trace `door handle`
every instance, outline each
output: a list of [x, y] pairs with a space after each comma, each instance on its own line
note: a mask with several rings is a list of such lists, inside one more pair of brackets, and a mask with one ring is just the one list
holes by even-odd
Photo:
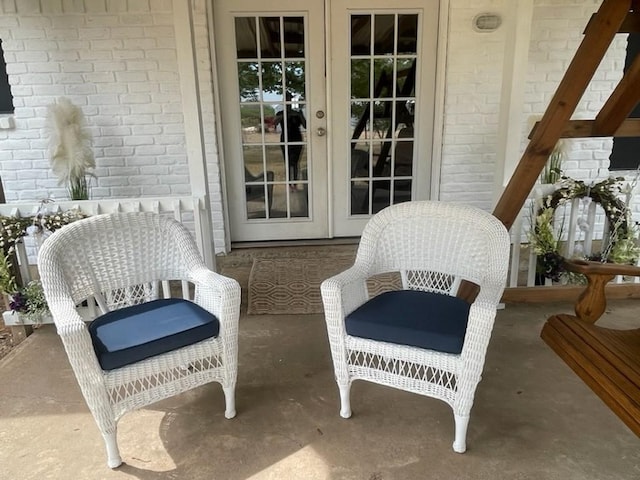
[[321, 137], [326, 135], [326, 129], [322, 127], [318, 127], [316, 130], [316, 134]]

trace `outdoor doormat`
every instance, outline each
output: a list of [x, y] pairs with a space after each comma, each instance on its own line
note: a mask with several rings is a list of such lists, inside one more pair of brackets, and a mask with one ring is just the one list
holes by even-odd
[[[247, 313], [252, 314], [315, 314], [324, 312], [320, 290], [320, 285], [324, 280], [345, 270], [353, 264], [353, 256], [333, 256], [313, 258], [255, 258], [249, 279], [248, 304]], [[384, 274], [368, 280], [368, 288], [371, 296], [390, 290], [400, 288], [400, 279], [398, 274]]]

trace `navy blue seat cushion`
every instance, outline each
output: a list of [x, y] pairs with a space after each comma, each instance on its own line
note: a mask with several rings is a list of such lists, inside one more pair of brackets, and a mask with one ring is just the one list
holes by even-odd
[[105, 370], [111, 370], [160, 354], [174, 350], [219, 335], [219, 322], [216, 317], [195, 303], [182, 299], [170, 298], [157, 300], [112, 311], [95, 319], [88, 327], [100, 365]]
[[345, 324], [347, 333], [352, 336], [457, 354], [461, 352], [466, 331], [470, 304], [459, 298], [436, 293], [408, 290], [386, 292], [374, 297], [358, 308], [346, 317]]

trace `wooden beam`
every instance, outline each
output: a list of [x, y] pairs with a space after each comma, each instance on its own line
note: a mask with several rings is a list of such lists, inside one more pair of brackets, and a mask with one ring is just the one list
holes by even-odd
[[[640, 33], [640, 6], [633, 9], [636, 10], [629, 12], [619, 28], [618, 33]], [[595, 13], [591, 18], [587, 27], [595, 17]]]
[[640, 54], [633, 61], [611, 95], [598, 114], [595, 119], [594, 128], [595, 132], [601, 133], [605, 136], [612, 136], [619, 128], [622, 123], [631, 113], [636, 106], [640, 101]]
[[[607, 134], [595, 130], [595, 120], [573, 120], [569, 121], [564, 129], [560, 133], [560, 138], [577, 138], [600, 137], [606, 137], [610, 136], [617, 137], [640, 137], [640, 119], [626, 119], [613, 134]], [[537, 127], [539, 122], [537, 122], [528, 138], [531, 138]]]
[[631, 0], [604, 0], [595, 19], [590, 25], [579, 47], [530, 142], [494, 210], [494, 215], [503, 222], [506, 227], [510, 228], [520, 211], [548, 158], [560, 137], [560, 133], [565, 127], [621, 25], [631, 6]]

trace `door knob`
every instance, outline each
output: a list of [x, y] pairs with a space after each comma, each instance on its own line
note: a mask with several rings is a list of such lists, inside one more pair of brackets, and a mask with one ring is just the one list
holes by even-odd
[[322, 127], [318, 127], [316, 130], [317, 135], [320, 136], [324, 136], [326, 133], [326, 129]]

